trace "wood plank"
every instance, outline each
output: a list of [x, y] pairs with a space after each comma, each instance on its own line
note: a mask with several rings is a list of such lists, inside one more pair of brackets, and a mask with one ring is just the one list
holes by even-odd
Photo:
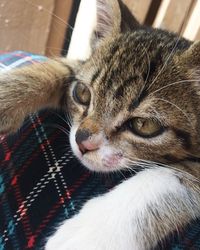
[[200, 27], [198, 31], [198, 32], [195, 38], [196, 41], [200, 41]]
[[71, 28], [67, 23], [69, 19], [72, 8], [73, 0], [57, 0], [55, 3], [55, 8], [53, 14], [49, 37], [48, 38], [46, 50], [46, 55], [51, 56], [59, 56], [63, 47], [63, 45], [65, 38], [66, 30], [67, 28]]
[[132, 1], [134, 0], [123, 0], [123, 1], [127, 6], [132, 13], [133, 13], [136, 18], [140, 23], [144, 23], [145, 20], [149, 9], [151, 4], [153, 0], [144, 0], [140, 1], [136, 0]]
[[1, 25], [0, 32], [1, 41], [0, 42], [1, 46], [0, 49], [5, 51], [16, 50], [20, 50], [31, 51], [29, 52], [44, 54], [46, 49], [46, 44], [48, 39], [52, 16], [51, 14], [54, 8], [54, 0], [16, 0], [12, 1], [2, 0], [0, 2], [0, 21]]
[[163, 0], [161, 4], [156, 18], [153, 25], [154, 27], [166, 29], [174, 32], [181, 33], [183, 27], [190, 11], [191, 5], [193, 4], [193, 0], [183, 0], [185, 1], [179, 0]]
[[189, 20], [188, 21], [187, 25], [183, 34], [183, 36], [187, 38], [187, 39], [194, 40], [198, 35], [198, 34], [200, 27], [200, 2], [199, 0], [197, 1], [196, 2], [192, 12]]

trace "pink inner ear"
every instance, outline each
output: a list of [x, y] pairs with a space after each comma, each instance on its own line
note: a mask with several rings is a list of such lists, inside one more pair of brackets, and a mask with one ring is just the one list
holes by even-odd
[[100, 33], [100, 39], [101, 37], [105, 37], [113, 32], [112, 31], [114, 25], [113, 18], [114, 18], [113, 13], [114, 15], [112, 8], [111, 10], [111, 6], [106, 2], [108, 1], [102, 0], [97, 0], [97, 22], [96, 31], [99, 35]]
[[97, 10], [96, 9], [97, 22], [95, 31], [99, 36], [96, 37], [96, 41], [94, 41], [98, 44], [101, 39], [112, 35], [113, 33], [120, 32], [121, 24], [121, 20], [120, 7], [118, 1], [119, 0], [96, 0], [96, 4]]

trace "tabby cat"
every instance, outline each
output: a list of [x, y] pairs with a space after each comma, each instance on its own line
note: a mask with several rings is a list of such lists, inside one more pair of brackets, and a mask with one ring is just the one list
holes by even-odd
[[122, 3], [116, 0], [97, 0], [97, 23], [91, 39], [91, 57], [83, 62], [68, 61], [64, 59], [50, 59], [45, 63], [29, 66], [9, 72], [0, 74], [0, 133], [11, 133], [17, 130], [27, 115], [44, 107], [62, 108], [68, 111], [72, 118], [72, 125], [70, 133], [70, 142], [74, 153], [85, 166], [93, 171], [103, 172], [120, 171], [124, 169], [139, 170], [137, 174], [122, 183], [105, 195], [90, 200], [75, 217], [64, 222], [53, 236], [48, 239], [45, 250], [145, 250], [152, 249], [168, 235], [176, 230], [184, 228], [190, 221], [200, 216], [200, 185], [199, 181], [200, 169], [200, 42], [193, 43], [174, 34], [158, 29], [148, 28], [139, 24]]

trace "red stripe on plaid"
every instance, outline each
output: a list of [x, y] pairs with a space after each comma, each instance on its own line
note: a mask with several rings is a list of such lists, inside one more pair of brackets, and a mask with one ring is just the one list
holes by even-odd
[[[39, 147], [37, 147], [37, 149], [32, 154], [30, 157], [23, 165], [19, 170], [13, 177], [11, 180], [11, 185], [9, 185], [6, 191], [7, 193], [12, 192], [13, 185], [15, 185], [18, 179], [24, 172], [29, 166], [32, 161], [36, 158], [38, 157], [41, 152], [41, 148]], [[54, 135], [50, 138], [50, 142], [53, 143], [56, 138], [62, 133], [61, 131], [57, 131], [57, 132], [53, 134]], [[3, 196], [1, 200], [0, 201], [0, 206], [4, 201], [5, 197]]]
[[[26, 209], [23, 209], [23, 216], [20, 212], [20, 216], [21, 220], [20, 220], [24, 229], [25, 237], [26, 235], [26, 240], [31, 236], [29, 235], [33, 235], [32, 234], [30, 223], [28, 215], [27, 217]], [[20, 207], [24, 200], [21, 194], [19, 184], [18, 186], [18, 182], [16, 182], [16, 184], [13, 188], [15, 195], [16, 200], [18, 205], [18, 207]]]
[[[15, 141], [15, 143], [11, 148], [10, 150], [13, 151], [15, 151], [20, 144], [23, 143], [26, 138], [30, 135], [31, 131], [33, 131], [34, 125], [35, 124], [30, 124], [30, 126], [26, 127], [28, 128], [24, 130], [22, 134], [20, 134], [20, 138], [19, 139]], [[47, 112], [45, 115], [44, 113], [42, 117], [41, 118], [42, 123], [46, 118], [48, 116]], [[36, 125], [40, 126], [39, 124]]]
[[28, 249], [33, 248], [34, 250], [36, 240], [39, 235], [40, 235], [42, 231], [47, 225], [52, 218], [56, 213], [57, 209], [59, 209], [62, 203], [60, 199], [52, 208], [49, 212], [47, 216], [43, 219], [39, 227], [35, 232], [36, 233], [32, 235], [28, 240], [27, 244], [25, 248]]
[[58, 201], [52, 208], [49, 212], [48, 214], [43, 220], [40, 225], [35, 232], [29, 239], [27, 243], [26, 249], [28, 248], [32, 248], [36, 245], [34, 245], [37, 238], [40, 234], [45, 227], [46, 229], [46, 227], [50, 221], [53, 216], [55, 215], [57, 210], [62, 206], [63, 202], [64, 199], [65, 201], [67, 197], [68, 200], [70, 200], [72, 195], [73, 195], [73, 192], [83, 184], [83, 182], [87, 180], [87, 179], [90, 175], [89, 171], [88, 173], [87, 171], [85, 174], [80, 177], [70, 189], [70, 191], [67, 190], [65, 193], [66, 195], [66, 197], [59, 197], [59, 199]]
[[87, 178], [91, 176], [92, 175], [88, 172], [84, 173], [80, 178], [80, 179], [77, 180], [74, 185], [73, 185], [67, 190], [72, 194], [78, 187], [79, 189], [79, 187]]

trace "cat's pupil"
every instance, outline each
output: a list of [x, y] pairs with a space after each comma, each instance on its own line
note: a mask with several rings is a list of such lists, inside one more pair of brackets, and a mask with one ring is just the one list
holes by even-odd
[[137, 119], [136, 123], [137, 121], [137, 126], [139, 130], [140, 128], [140, 130], [146, 125], [145, 120], [141, 119]]

